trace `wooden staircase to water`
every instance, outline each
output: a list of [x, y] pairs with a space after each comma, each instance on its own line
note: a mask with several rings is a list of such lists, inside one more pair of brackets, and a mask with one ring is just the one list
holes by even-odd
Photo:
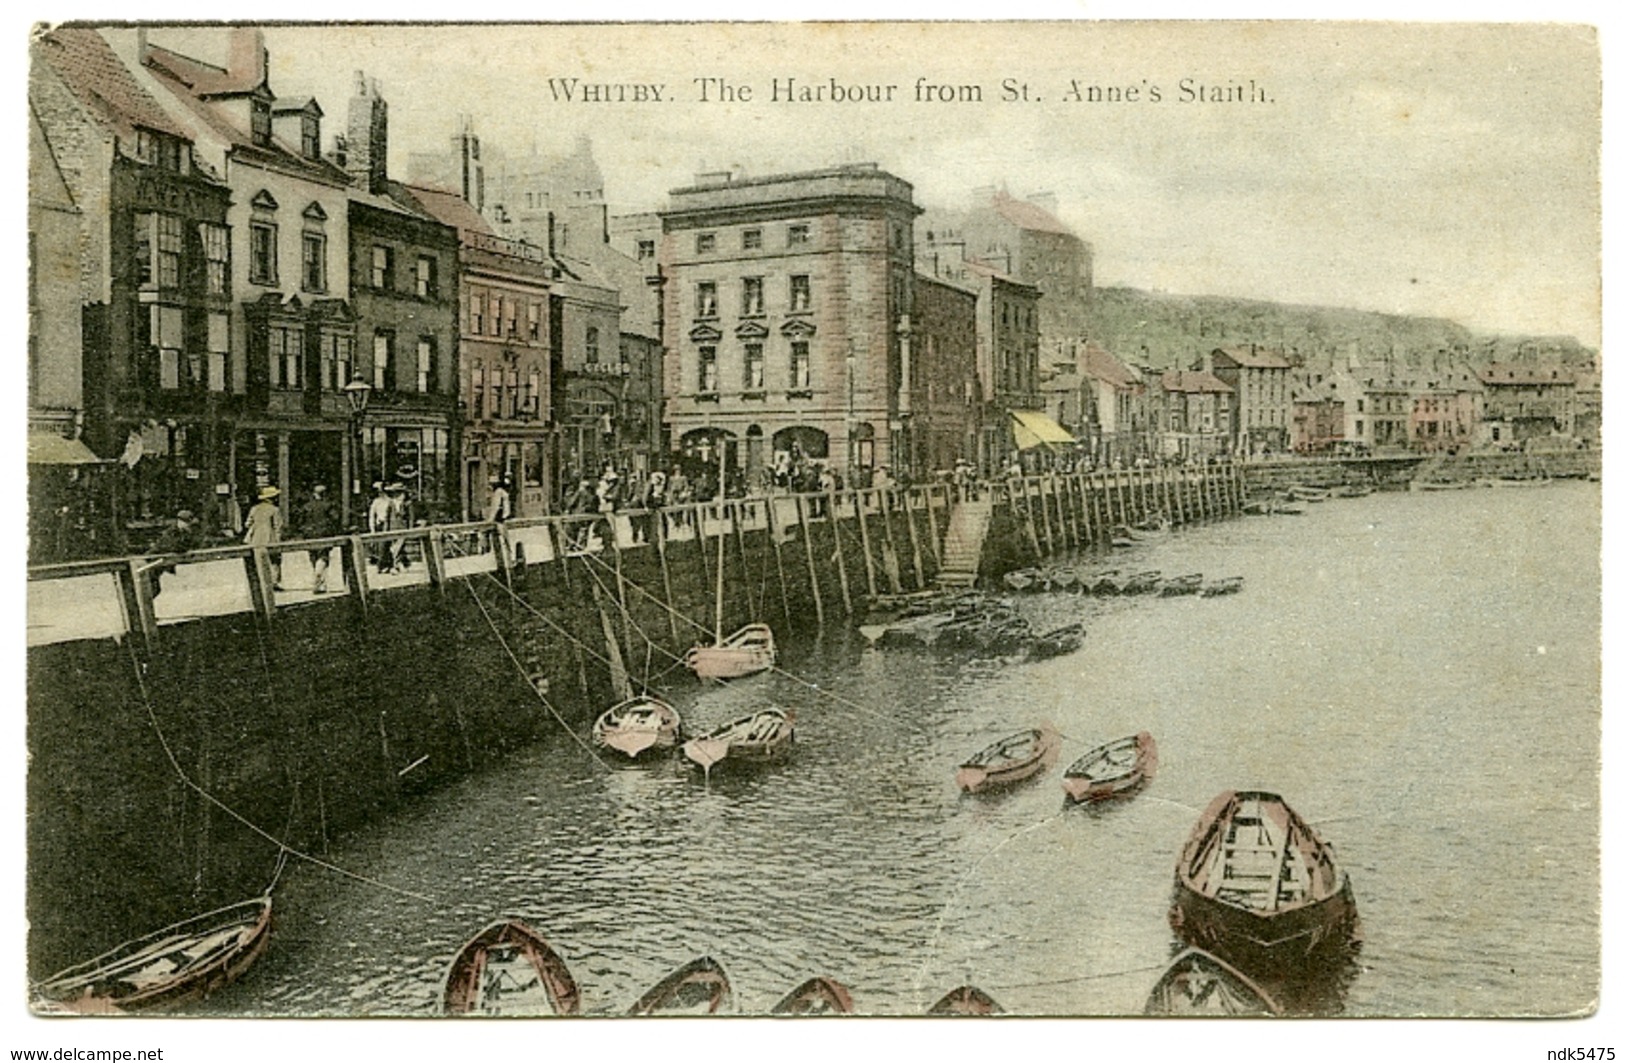
[[992, 517], [992, 498], [962, 500], [954, 505], [944, 539], [941, 568], [934, 579], [938, 589], [958, 589], [969, 588], [975, 584], [980, 566], [982, 549]]

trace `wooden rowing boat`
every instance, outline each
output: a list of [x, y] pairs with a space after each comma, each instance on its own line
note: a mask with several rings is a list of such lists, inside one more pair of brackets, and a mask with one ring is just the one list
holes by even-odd
[[592, 737], [595, 744], [634, 760], [649, 750], [658, 753], [673, 749], [681, 736], [681, 718], [673, 707], [657, 698], [642, 696], [623, 701], [613, 706], [598, 717], [592, 728]]
[[774, 1007], [771, 1013], [777, 1015], [806, 1015], [851, 1014], [855, 1011], [849, 990], [839, 982], [822, 975], [809, 979], [793, 990]]
[[952, 990], [944, 996], [925, 1013], [929, 1016], [940, 1017], [974, 1017], [1000, 1015], [1004, 1013], [1004, 1009], [986, 993], [973, 985], [965, 985]]
[[1144, 1011], [1146, 1015], [1171, 1017], [1262, 1016], [1280, 1016], [1283, 1011], [1270, 994], [1229, 964], [1205, 951], [1191, 948], [1176, 956], [1150, 993]]
[[1143, 732], [1099, 746], [1083, 755], [1066, 770], [1061, 783], [1070, 801], [1079, 803], [1103, 800], [1132, 793], [1154, 777], [1158, 763], [1156, 743], [1149, 732]]
[[1032, 660], [1041, 660], [1064, 655], [1075, 651], [1081, 646], [1086, 633], [1082, 622], [1076, 622], [1035, 635], [1027, 647], [1027, 659]]
[[632, 1005], [627, 1014], [635, 1016], [664, 1015], [716, 1015], [727, 1007], [731, 998], [731, 988], [727, 975], [719, 964], [706, 955], [691, 961], [664, 978]]
[[1033, 777], [1052, 766], [1058, 757], [1060, 745], [1059, 734], [1050, 726], [1046, 724], [1041, 727], [1018, 732], [990, 745], [960, 765], [956, 775], [956, 784], [967, 793], [977, 793], [1013, 785]]
[[491, 923], [465, 944], [447, 968], [442, 1008], [447, 1015], [522, 1016], [576, 1015], [580, 1007], [580, 993], [564, 962], [537, 932], [521, 921], [510, 920]]
[[695, 764], [709, 771], [712, 766], [724, 760], [755, 763], [773, 762], [787, 757], [794, 742], [794, 714], [776, 709], [766, 709], [731, 721], [684, 743], [681, 748], [685, 757]]
[[710, 680], [724, 680], [744, 677], [771, 669], [776, 664], [776, 647], [772, 631], [767, 624], [750, 624], [724, 639], [720, 639], [711, 645], [695, 646], [684, 656], [684, 664], [700, 678]]
[[1195, 594], [1202, 588], [1203, 576], [1199, 573], [1176, 576], [1160, 582], [1158, 589], [1159, 595], [1163, 597], [1185, 596]]
[[1119, 593], [1126, 596], [1151, 593], [1158, 587], [1161, 581], [1161, 570], [1149, 570], [1134, 573], [1121, 582]]
[[1243, 576], [1231, 576], [1216, 579], [1209, 581], [1202, 586], [1199, 592], [1200, 597], [1212, 597], [1229, 595], [1239, 592], [1243, 584]]
[[1186, 942], [1216, 954], [1241, 969], [1264, 978], [1281, 971], [1297, 972], [1324, 958], [1330, 963], [1359, 932], [1354, 897], [1348, 877], [1336, 864], [1331, 847], [1277, 795], [1259, 791], [1225, 791], [1210, 803], [1184, 846], [1176, 868], [1175, 895], [1169, 923]]
[[272, 905], [269, 894], [203, 914], [167, 927], [57, 973], [34, 987], [34, 995], [50, 1010], [63, 1009], [82, 1014], [169, 1010], [205, 997], [234, 981], [263, 954], [269, 940]]

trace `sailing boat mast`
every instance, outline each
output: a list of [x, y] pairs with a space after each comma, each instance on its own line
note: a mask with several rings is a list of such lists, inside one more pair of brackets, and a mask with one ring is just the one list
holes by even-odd
[[719, 462], [717, 542], [717, 571], [715, 613], [715, 644], [721, 646], [723, 638], [723, 590], [725, 546], [727, 537], [722, 526], [726, 511], [726, 441], [719, 436], [718, 440]]

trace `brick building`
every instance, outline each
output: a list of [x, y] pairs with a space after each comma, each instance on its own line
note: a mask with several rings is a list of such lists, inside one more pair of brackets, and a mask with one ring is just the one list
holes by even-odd
[[917, 480], [951, 472], [958, 460], [975, 458], [981, 409], [981, 389], [977, 377], [977, 289], [950, 281], [921, 274], [916, 276], [909, 410], [915, 424], [915, 466], [907, 472]]
[[1282, 354], [1251, 345], [1214, 348], [1204, 368], [1231, 386], [1234, 393], [1232, 433], [1238, 453], [1251, 456], [1285, 452], [1288, 448], [1292, 417], [1291, 362]]

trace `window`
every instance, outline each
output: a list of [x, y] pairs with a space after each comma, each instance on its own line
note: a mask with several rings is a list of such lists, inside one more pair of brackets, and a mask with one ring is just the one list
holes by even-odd
[[485, 419], [485, 373], [483, 364], [476, 362], [471, 369], [471, 407], [470, 416], [476, 420]]
[[528, 374], [525, 401], [525, 411], [533, 416], [539, 416], [540, 374], [533, 368]]
[[600, 336], [599, 329], [595, 327], [587, 327], [585, 334], [585, 356], [588, 363], [593, 364], [598, 362], [600, 349]]
[[260, 222], [252, 222], [250, 228], [250, 252], [251, 282], [260, 285], [275, 286], [277, 281], [276, 225]]
[[383, 390], [394, 390], [396, 386], [395, 373], [395, 335], [391, 332], [380, 330], [374, 335], [373, 368], [373, 387]]
[[791, 275], [790, 280], [790, 312], [804, 312], [811, 310], [810, 285], [810, 275]]
[[491, 310], [489, 322], [491, 335], [501, 336], [504, 301], [502, 295], [494, 294], [491, 298]]
[[325, 235], [307, 232], [302, 235], [302, 286], [305, 291], [314, 292], [322, 292], [326, 291], [325, 276]]
[[744, 372], [744, 388], [748, 391], [758, 391], [764, 388], [763, 357], [763, 345], [759, 343], [747, 343], [745, 347]]
[[507, 321], [505, 335], [512, 338], [518, 338], [518, 315], [520, 301], [518, 297], [512, 297], [508, 300], [507, 309]]
[[431, 299], [438, 297], [438, 281], [437, 272], [438, 260], [432, 256], [419, 256], [417, 260], [416, 283], [416, 292], [419, 298]]
[[223, 313], [209, 313], [207, 345], [208, 353], [206, 380], [207, 389], [214, 392], [226, 392], [229, 387], [230, 352], [229, 337], [229, 314]]
[[639, 261], [643, 261], [652, 260], [655, 256], [655, 241], [651, 239], [641, 239], [637, 241], [637, 257]]
[[706, 281], [697, 283], [697, 292], [696, 316], [700, 318], [714, 318], [717, 314], [717, 286], [715, 282]]
[[271, 110], [269, 102], [259, 99], [253, 99], [251, 103], [251, 136], [254, 144], [263, 147], [268, 147], [271, 143]]
[[763, 277], [744, 277], [742, 284], [742, 298], [741, 315], [746, 316], [762, 315], [763, 311]]
[[792, 246], [803, 245], [810, 242], [810, 226], [806, 224], [793, 224], [788, 227], [787, 234], [787, 245]]
[[183, 239], [183, 223], [179, 217], [165, 214], [154, 215], [156, 230], [156, 283], [159, 290], [170, 291], [178, 290], [180, 286], [181, 262]]
[[150, 330], [149, 343], [158, 350], [159, 386], [165, 389], [178, 389], [181, 385], [181, 351], [184, 345], [184, 310], [178, 306], [151, 305], [149, 323]]
[[292, 390], [297, 390], [303, 387], [301, 336], [299, 330], [291, 326], [279, 325], [270, 327], [268, 336], [270, 381], [271, 386]]
[[762, 245], [762, 233], [760, 229], [749, 229], [743, 231], [741, 241], [743, 250], [753, 250], [760, 249]]
[[806, 341], [796, 341], [791, 343], [790, 376], [791, 388], [804, 390], [811, 387], [810, 372], [810, 344]]
[[199, 226], [199, 234], [203, 248], [206, 267], [206, 293], [211, 295], [229, 296], [229, 231], [227, 227], [202, 222]]
[[518, 371], [516, 367], [510, 367], [506, 372], [507, 384], [507, 409], [506, 416], [513, 417], [517, 415], [517, 407], [519, 400], [519, 390]]
[[714, 252], [716, 248], [716, 234], [713, 232], [697, 233], [696, 240], [696, 254], [708, 254]]
[[371, 254], [371, 288], [386, 290], [394, 287], [393, 267], [394, 263], [394, 250], [386, 246], [374, 245]]
[[471, 290], [469, 296], [469, 331], [473, 334], [480, 334], [483, 330], [485, 296], [483, 292], [478, 290]]
[[717, 367], [717, 350], [715, 346], [709, 345], [699, 347], [699, 392], [703, 394], [714, 394], [718, 390]]
[[540, 304], [534, 301], [527, 305], [527, 327], [529, 340], [534, 342], [540, 340]]
[[434, 336], [419, 337], [417, 345], [417, 391], [424, 394], [433, 394], [436, 390], [437, 371], [436, 346]]
[[318, 159], [320, 155], [320, 128], [319, 119], [310, 114], [304, 114], [301, 120], [301, 148], [303, 156], [308, 159]]

